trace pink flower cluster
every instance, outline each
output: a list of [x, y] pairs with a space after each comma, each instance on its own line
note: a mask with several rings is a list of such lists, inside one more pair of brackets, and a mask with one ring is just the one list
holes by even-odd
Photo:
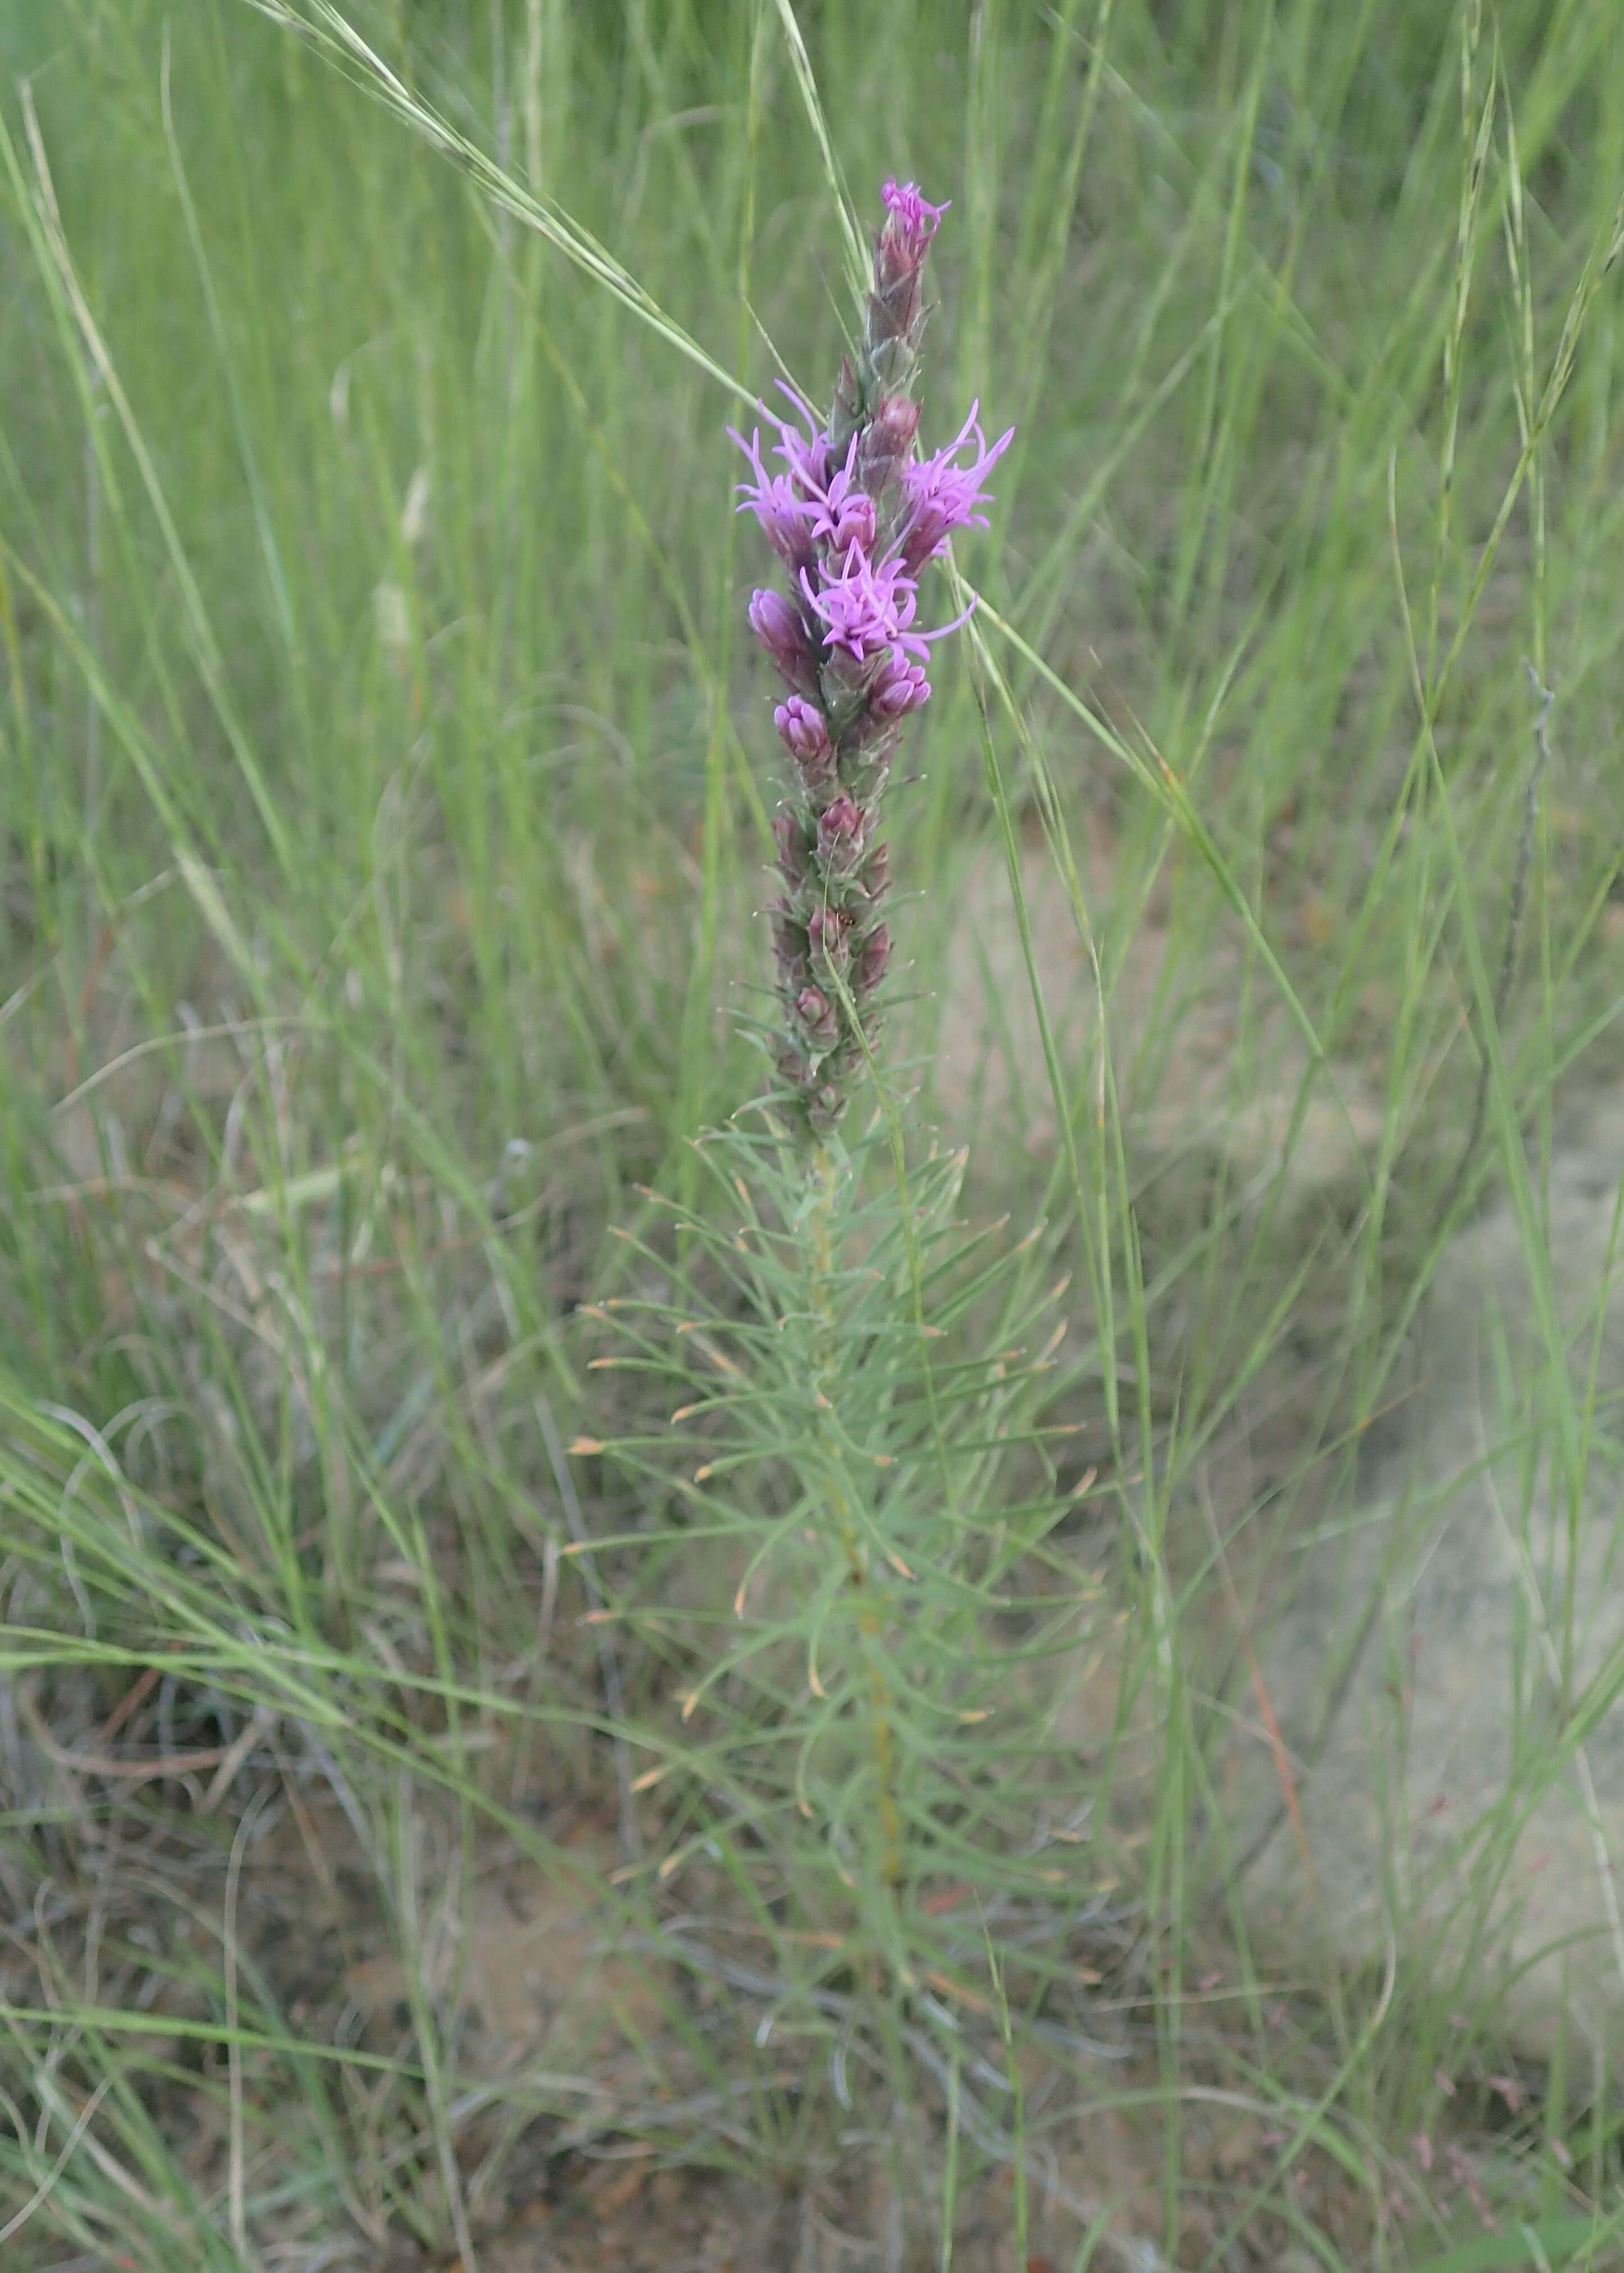
[[763, 463], [759, 429], [748, 439], [729, 429], [756, 478], [739, 484], [741, 511], [753, 512], [771, 545], [789, 569], [796, 589], [793, 604], [769, 589], [756, 591], [749, 608], [750, 625], [788, 686], [804, 697], [816, 694], [823, 673], [833, 671], [836, 704], [861, 689], [876, 720], [890, 723], [928, 700], [930, 689], [922, 670], [930, 643], [959, 626], [965, 616], [929, 633], [914, 628], [920, 570], [945, 553], [956, 529], [989, 524], [977, 508], [990, 500], [981, 484], [1012, 439], [1012, 429], [988, 446], [974, 405], [957, 439], [926, 460], [902, 462], [886, 546], [880, 550], [882, 500], [858, 482], [859, 433], [853, 433], [842, 462], [831, 470], [828, 433], [805, 434], [793, 421], [775, 419], [779, 437], [774, 451], [786, 470], [770, 473]]
[[774, 720], [792, 763], [794, 794], [775, 825], [785, 895], [773, 907], [774, 951], [788, 1031], [778, 1052], [778, 1070], [819, 1129], [838, 1119], [871, 1032], [867, 1003], [887, 970], [891, 935], [875, 911], [890, 879], [888, 849], [876, 839], [878, 808], [902, 720], [929, 700], [929, 648], [966, 618], [926, 631], [917, 625], [919, 576], [962, 527], [985, 527], [986, 478], [1011, 440], [1010, 431], [988, 446], [975, 404], [956, 439], [928, 459], [914, 458], [920, 408], [911, 391], [926, 314], [921, 272], [946, 206], [931, 206], [914, 185], [886, 181], [883, 209], [858, 360], [843, 363], [828, 424], [781, 381], [791, 415], [761, 410], [777, 437], [764, 458], [760, 431], [731, 433], [750, 469], [738, 493], [786, 569], [788, 589], [758, 589], [749, 601], [749, 624], [788, 689]]

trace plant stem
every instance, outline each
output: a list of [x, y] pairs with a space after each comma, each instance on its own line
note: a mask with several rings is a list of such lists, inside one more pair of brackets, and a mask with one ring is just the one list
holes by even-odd
[[891, 1723], [891, 1695], [877, 1652], [884, 1627], [883, 1608], [875, 1580], [871, 1554], [855, 1519], [846, 1476], [846, 1451], [838, 1404], [842, 1367], [835, 1286], [838, 1263], [836, 1212], [845, 1170], [832, 1146], [819, 1142], [811, 1156], [811, 1304], [814, 1320], [814, 1381], [816, 1428], [824, 1452], [830, 1514], [856, 1599], [858, 1627], [866, 1663], [870, 1744], [876, 1770], [880, 1833], [880, 1877], [889, 1896], [897, 1901], [902, 1886], [902, 1818], [898, 1795], [898, 1752]]

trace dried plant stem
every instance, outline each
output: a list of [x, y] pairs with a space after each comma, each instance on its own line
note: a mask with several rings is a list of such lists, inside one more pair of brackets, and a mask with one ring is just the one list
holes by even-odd
[[847, 1455], [839, 1417], [841, 1351], [837, 1284], [838, 1262], [837, 1212], [846, 1170], [832, 1146], [822, 1142], [812, 1149], [808, 1169], [812, 1195], [809, 1222], [810, 1292], [814, 1329], [814, 1377], [816, 1426], [823, 1454], [830, 1516], [856, 1601], [857, 1623], [866, 1666], [870, 1747], [876, 1773], [882, 1883], [893, 1901], [899, 1897], [902, 1882], [902, 1818], [898, 1792], [898, 1750], [892, 1726], [893, 1699], [877, 1651], [884, 1629], [884, 1611], [875, 1581], [871, 1552], [862, 1537], [846, 1480]]

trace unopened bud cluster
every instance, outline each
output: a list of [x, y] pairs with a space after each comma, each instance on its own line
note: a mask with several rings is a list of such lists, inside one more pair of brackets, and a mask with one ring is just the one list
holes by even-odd
[[819, 1133], [838, 1121], [875, 1038], [876, 996], [889, 964], [892, 942], [880, 910], [889, 881], [888, 848], [876, 836], [880, 804], [904, 719], [929, 699], [929, 644], [958, 625], [927, 633], [915, 626], [919, 574], [960, 526], [984, 526], [982, 481], [1011, 438], [986, 446], [974, 407], [956, 440], [929, 460], [914, 456], [921, 412], [913, 394], [926, 313], [921, 275], [944, 207], [928, 205], [915, 187], [888, 181], [858, 360], [843, 359], [827, 426], [787, 387], [797, 418], [775, 419], [781, 472], [763, 465], [759, 432], [734, 437], [755, 476], [740, 490], [784, 566], [787, 589], [755, 591], [748, 621], [788, 690], [774, 720], [791, 761], [791, 789], [774, 821], [781, 890], [771, 909], [774, 956], [786, 1024], [778, 1046], [778, 1070]]

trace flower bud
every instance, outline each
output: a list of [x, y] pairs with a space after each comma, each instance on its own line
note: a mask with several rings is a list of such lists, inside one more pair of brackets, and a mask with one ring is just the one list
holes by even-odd
[[851, 951], [850, 933], [853, 919], [850, 913], [841, 909], [819, 909], [813, 911], [807, 926], [807, 936], [810, 951], [815, 960], [821, 957], [833, 971], [843, 972], [849, 965]]
[[748, 613], [750, 626], [788, 685], [809, 696], [816, 690], [816, 662], [800, 612], [779, 593], [768, 589], [757, 589], [752, 596]]
[[797, 919], [784, 902], [777, 902], [769, 911], [773, 955], [779, 976], [785, 986], [797, 989], [809, 975], [809, 944], [808, 926]]
[[914, 341], [922, 329], [922, 284], [918, 270], [899, 274], [883, 285], [877, 281], [865, 309], [865, 346], [869, 362], [881, 383], [888, 386], [906, 384], [916, 360]]
[[775, 710], [774, 721], [781, 738], [797, 761], [798, 770], [808, 794], [816, 798], [833, 786], [837, 777], [837, 755], [829, 732], [827, 721], [818, 704], [796, 694]]
[[844, 646], [831, 646], [822, 663], [822, 685], [830, 700], [835, 721], [844, 742], [848, 728], [855, 724], [867, 709], [867, 695], [878, 667], [878, 657], [873, 654], [858, 656]]
[[823, 713], [816, 702], [794, 694], [786, 702], [774, 709], [774, 722], [782, 739], [793, 756], [802, 761], [817, 758], [829, 748], [829, 734]]
[[802, 1054], [792, 1041], [786, 1040], [778, 1046], [775, 1061], [779, 1076], [789, 1086], [804, 1093], [810, 1092], [816, 1085], [819, 1077], [816, 1065]]
[[810, 1099], [808, 1109], [812, 1127], [820, 1134], [828, 1132], [837, 1125], [846, 1108], [846, 1099], [841, 1090], [831, 1083], [825, 1083]]
[[852, 439], [864, 421], [865, 410], [861, 383], [849, 356], [843, 356], [837, 379], [828, 434], [829, 456], [837, 463], [844, 462]]
[[868, 854], [861, 868], [861, 881], [870, 902], [879, 901], [890, 886], [890, 848], [888, 843], [883, 842], [876, 845]]
[[838, 514], [831, 543], [837, 550], [856, 544], [866, 551], [872, 551], [877, 539], [877, 519], [874, 500], [863, 491], [853, 491], [843, 502]]
[[795, 997], [793, 1007], [810, 1044], [821, 1052], [826, 1053], [838, 1040], [839, 1024], [837, 1007], [816, 987], [806, 987]]
[[920, 403], [905, 394], [895, 393], [884, 395], [859, 442], [858, 471], [862, 488], [872, 496], [883, 496], [912, 454], [921, 419]]
[[787, 886], [793, 890], [805, 881], [809, 873], [808, 850], [802, 824], [797, 814], [786, 810], [779, 810], [771, 825], [778, 854], [778, 867]]
[[882, 923], [867, 937], [859, 954], [853, 976], [853, 993], [865, 997], [876, 987], [884, 976], [890, 959], [891, 942], [888, 926]]
[[876, 243], [872, 283], [864, 314], [864, 377], [871, 389], [906, 391], [914, 379], [925, 317], [921, 271], [944, 207], [929, 205], [912, 184], [899, 185], [892, 179], [883, 189], [887, 218]]
[[882, 185], [882, 199], [887, 215], [876, 248], [875, 284], [881, 289], [898, 277], [919, 271], [948, 205], [934, 206], [924, 199], [914, 183], [899, 184], [891, 177]]
[[895, 649], [884, 663], [869, 692], [870, 715], [889, 724], [920, 708], [929, 699], [931, 689], [921, 665], [909, 661]]
[[816, 862], [824, 877], [831, 880], [849, 875], [861, 858], [868, 825], [868, 815], [849, 795], [842, 793], [822, 814], [817, 825]]

